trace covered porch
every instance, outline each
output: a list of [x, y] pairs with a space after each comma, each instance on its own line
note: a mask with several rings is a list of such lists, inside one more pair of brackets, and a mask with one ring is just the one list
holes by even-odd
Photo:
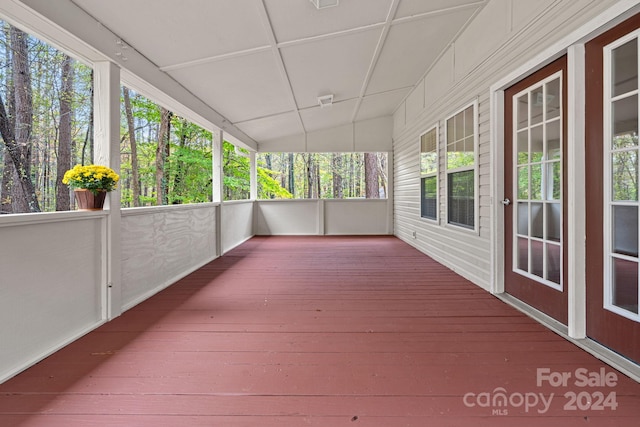
[[[58, 49], [91, 70], [91, 126], [81, 128], [95, 141], [92, 161], [121, 172], [135, 156], [125, 146], [124, 88], [129, 88], [207, 131], [205, 198], [176, 205], [161, 197], [151, 206], [126, 205], [124, 188], [109, 193], [104, 211], [13, 212], [0, 218], [0, 424], [25, 426], [146, 425], [216, 425], [523, 426], [540, 424], [635, 426], [640, 416], [640, 163], [640, 0], [342, 0], [328, 9], [315, 0], [185, 0], [0, 0], [0, 19]], [[259, 197], [259, 156], [270, 154], [384, 154], [384, 182], [373, 195], [317, 197], [309, 190], [300, 200]], [[246, 198], [225, 199], [224, 145], [231, 142], [247, 162]], [[161, 165], [154, 165], [157, 181], [146, 186], [150, 195], [162, 193]], [[313, 180], [309, 163], [305, 185], [321, 187], [319, 167]], [[163, 157], [159, 125], [155, 159]], [[13, 87], [5, 75], [0, 93]]]
[[255, 237], [0, 386], [0, 424], [16, 426], [249, 426], [426, 426], [539, 426], [541, 416], [547, 425], [635, 426], [640, 415], [640, 385], [405, 243], [391, 236], [278, 237]]

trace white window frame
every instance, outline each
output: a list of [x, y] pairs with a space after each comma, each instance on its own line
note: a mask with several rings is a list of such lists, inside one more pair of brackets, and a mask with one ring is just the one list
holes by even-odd
[[[603, 254], [604, 258], [603, 279], [603, 308], [633, 321], [640, 322], [640, 313], [634, 313], [613, 304], [613, 269], [612, 265], [613, 251], [613, 235], [612, 228], [613, 220], [611, 210], [613, 204], [612, 199], [611, 161], [612, 161], [611, 137], [613, 133], [612, 124], [612, 110], [611, 105], [614, 100], [636, 95], [640, 105], [640, 88], [622, 95], [612, 96], [611, 89], [611, 69], [612, 65], [611, 54], [614, 49], [634, 39], [638, 40], [640, 51], [640, 30], [636, 30], [614, 41], [603, 48], [603, 84], [604, 88], [603, 101], [603, 140], [604, 144], [603, 167], [604, 184], [603, 189]], [[640, 259], [616, 253], [615, 258], [622, 259], [627, 259], [640, 264]], [[616, 202], [616, 205], [624, 205], [624, 202]], [[638, 206], [638, 201], [630, 204]]]
[[[418, 143], [419, 145], [419, 157], [420, 179], [420, 218], [425, 221], [432, 223], [439, 224], [440, 218], [440, 164], [441, 160], [440, 151], [440, 131], [438, 123], [428, 128], [428, 130], [420, 134]], [[422, 140], [423, 136], [433, 131], [435, 131], [436, 141], [435, 151], [436, 157], [436, 172], [426, 173], [426, 174], [422, 172]], [[423, 216], [422, 208], [423, 194], [423, 179], [436, 176], [436, 217], [434, 218]]]
[[[478, 103], [476, 98], [445, 118], [444, 123], [444, 137], [443, 141], [444, 147], [444, 155], [445, 193], [446, 217], [445, 223], [447, 227], [451, 227], [458, 230], [470, 233], [479, 234], [479, 193], [478, 189], [479, 185], [479, 160], [478, 158], [479, 146]], [[448, 166], [448, 127], [447, 122], [458, 114], [471, 107], [473, 108], [473, 118], [474, 162], [473, 166], [467, 166], [451, 169]], [[467, 171], [474, 171], [474, 222], [473, 227], [469, 227], [449, 222], [449, 175], [454, 173]]]

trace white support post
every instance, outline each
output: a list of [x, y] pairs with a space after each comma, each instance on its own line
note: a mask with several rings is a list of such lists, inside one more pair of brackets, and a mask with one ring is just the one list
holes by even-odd
[[258, 192], [257, 187], [258, 189], [257, 174], [257, 154], [255, 151], [251, 150], [249, 154], [250, 164], [250, 200], [257, 200], [258, 196]]
[[[120, 149], [119, 145], [120, 121], [120, 69], [114, 63], [106, 61], [94, 62], [94, 136], [95, 146], [93, 163], [111, 167], [116, 173], [120, 174]], [[122, 311], [121, 249], [121, 191], [118, 189], [109, 193], [105, 204], [108, 214], [105, 218], [105, 226], [103, 230], [104, 251], [102, 255], [102, 280], [106, 288], [103, 306], [103, 317], [111, 319], [120, 315]]]
[[223, 254], [222, 241], [222, 212], [224, 176], [223, 167], [223, 150], [224, 132], [219, 130], [213, 133], [213, 198], [213, 202], [218, 204], [216, 211], [216, 227], [215, 231], [216, 251], [216, 256], [220, 256]]
[[320, 200], [317, 200], [318, 211], [318, 215], [317, 234], [320, 235], [325, 235], [326, 231], [325, 230], [326, 218], [325, 205], [325, 201], [322, 199], [318, 199]]
[[568, 256], [566, 293], [568, 291], [568, 335], [572, 338], [579, 339], [586, 338], [586, 190], [584, 185], [585, 179], [585, 136], [584, 132], [585, 124], [585, 81], [583, 71], [585, 67], [584, 45], [578, 44], [568, 48], [568, 70], [566, 80], [568, 95], [567, 130], [568, 130], [566, 167], [567, 171], [567, 217], [571, 219], [564, 225], [567, 229], [568, 239], [567, 246]]
[[490, 180], [491, 184], [490, 196], [492, 213], [491, 218], [491, 255], [491, 266], [490, 293], [495, 294], [503, 294], [505, 290], [505, 243], [504, 214], [505, 206], [499, 201], [512, 196], [504, 194], [504, 100], [504, 90], [492, 88], [490, 100], [490, 132], [493, 137], [493, 145], [490, 158]]
[[389, 235], [394, 235], [394, 203], [395, 205], [394, 196], [394, 162], [393, 151], [389, 151], [387, 154], [387, 195], [386, 193], [387, 201], [387, 231]]
[[222, 195], [223, 193], [223, 166], [222, 168], [223, 145], [224, 135], [222, 129], [212, 133], [213, 139], [213, 203], [221, 203], [223, 199]]

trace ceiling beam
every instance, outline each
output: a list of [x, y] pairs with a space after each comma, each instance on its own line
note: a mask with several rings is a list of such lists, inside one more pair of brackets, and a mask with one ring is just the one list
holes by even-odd
[[161, 67], [159, 69], [166, 72], [184, 68], [193, 67], [210, 63], [258, 53], [265, 51], [270, 50], [271, 46], [267, 45], [238, 51], [236, 51], [210, 57], [206, 57], [181, 63], [173, 64]]
[[391, 26], [401, 0], [392, 0], [392, 2], [375, 50], [367, 72], [363, 81], [357, 102], [351, 117], [351, 122], [355, 122], [358, 113], [363, 99], [371, 79], [377, 63], [379, 59]]
[[297, 119], [299, 123], [302, 132], [306, 134], [306, 130], [300, 114], [298, 105], [294, 94], [293, 87], [284, 63], [280, 49], [279, 49], [273, 26], [269, 17], [267, 9], [264, 0], [260, 0], [261, 7], [258, 10], [266, 32], [268, 37], [272, 52], [276, 60], [279, 72], [287, 87], [289, 102], [293, 111], [295, 111]]

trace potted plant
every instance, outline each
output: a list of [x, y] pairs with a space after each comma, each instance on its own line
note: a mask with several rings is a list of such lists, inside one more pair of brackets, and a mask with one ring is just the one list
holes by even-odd
[[62, 182], [73, 189], [79, 210], [101, 210], [103, 207], [106, 193], [115, 189], [119, 180], [119, 176], [109, 167], [98, 165], [76, 165], [65, 173]]

